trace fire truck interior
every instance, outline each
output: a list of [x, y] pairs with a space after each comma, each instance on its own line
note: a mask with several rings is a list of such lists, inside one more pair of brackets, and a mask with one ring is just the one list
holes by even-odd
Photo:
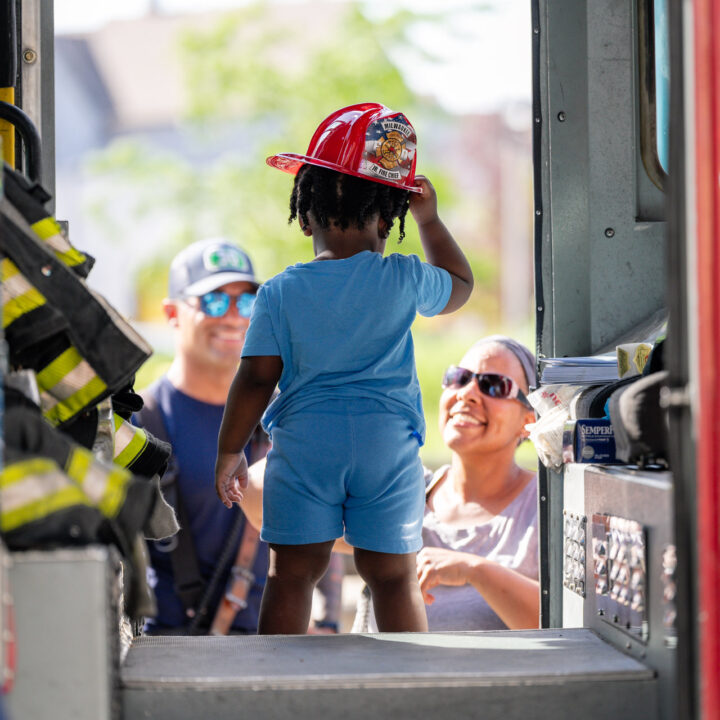
[[[667, 457], [629, 465], [573, 461], [551, 468], [539, 465], [539, 508], [541, 524], [541, 618], [538, 630], [374, 635], [213, 637], [136, 637], [124, 653], [118, 639], [119, 555], [107, 545], [4, 553], [3, 576], [13, 596], [15, 657], [2, 656], [8, 717], [88, 719], [284, 717], [380, 717], [587, 718], [623, 720], [720, 717], [717, 693], [709, 687], [718, 680], [718, 535], [707, 525], [718, 512], [716, 461], [699, 453], [717, 441], [699, 419], [718, 409], [717, 371], [717, 310], [707, 309], [702, 282], [694, 270], [704, 247], [694, 234], [704, 227], [694, 202], [705, 193], [708, 217], [715, 201], [696, 178], [695, 81], [694, 67], [701, 67], [714, 19], [711, 3], [663, 0], [532, 0], [533, 91], [536, 330], [541, 385], [544, 359], [600, 355], [626, 343], [655, 342], [666, 332], [668, 382], [655, 412], [669, 419]], [[53, 213], [54, 172], [53, 1], [3, 2], [1, 125], [5, 160], [48, 191], [47, 210]], [[715, 329], [699, 367], [703, 317]], [[717, 255], [710, 253], [707, 268], [717, 267]]]

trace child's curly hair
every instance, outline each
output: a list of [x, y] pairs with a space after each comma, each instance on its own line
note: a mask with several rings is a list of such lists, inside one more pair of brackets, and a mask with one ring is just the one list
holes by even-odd
[[396, 218], [399, 218], [399, 243], [405, 238], [405, 218], [409, 205], [409, 191], [305, 163], [296, 176], [290, 200], [290, 211], [289, 224], [298, 216], [305, 227], [308, 223], [307, 213], [311, 211], [314, 217], [324, 229], [333, 224], [343, 229], [353, 226], [362, 229], [373, 215], [378, 214], [387, 225], [388, 235]]

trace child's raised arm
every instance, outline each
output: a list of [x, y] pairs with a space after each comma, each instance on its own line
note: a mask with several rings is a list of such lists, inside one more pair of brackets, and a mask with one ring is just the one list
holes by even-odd
[[422, 193], [411, 193], [409, 209], [418, 227], [427, 263], [447, 270], [452, 280], [452, 291], [447, 304], [440, 314], [450, 313], [462, 307], [469, 298], [473, 287], [472, 271], [464, 254], [438, 216], [436, 193], [430, 181], [422, 175], [415, 175], [415, 184], [422, 189]]
[[244, 453], [244, 448], [249, 441], [252, 433], [257, 426], [282, 374], [283, 364], [280, 356], [254, 356], [243, 358], [231, 386], [224, 412], [218, 438], [218, 451], [215, 469], [215, 482], [216, 492], [224, 504], [228, 507], [242, 498], [241, 487], [247, 487], [247, 464]]

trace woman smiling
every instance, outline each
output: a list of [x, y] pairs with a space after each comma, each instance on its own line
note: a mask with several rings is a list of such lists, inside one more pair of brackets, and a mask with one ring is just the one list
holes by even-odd
[[418, 577], [427, 606], [430, 630], [516, 629], [538, 627], [539, 613], [537, 491], [535, 474], [516, 465], [515, 448], [528, 436], [524, 426], [535, 419], [525, 396], [535, 379], [534, 356], [524, 346], [505, 336], [489, 336], [471, 347], [457, 366], [449, 368], [444, 375], [439, 420], [443, 440], [452, 452], [450, 465], [440, 468], [428, 483], [423, 534], [424, 546], [418, 555]]

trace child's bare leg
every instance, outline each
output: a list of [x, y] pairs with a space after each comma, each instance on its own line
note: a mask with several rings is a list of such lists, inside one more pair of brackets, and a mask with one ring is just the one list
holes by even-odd
[[329, 560], [334, 541], [301, 545], [284, 545], [270, 544], [268, 575], [261, 604], [258, 628], [258, 634], [302, 634], [307, 633], [311, 612], [313, 589], [328, 567]]
[[416, 554], [389, 554], [355, 548], [354, 553], [356, 568], [358, 572], [368, 585], [371, 591], [377, 625], [381, 632], [428, 631], [427, 618], [424, 603], [417, 579]]

